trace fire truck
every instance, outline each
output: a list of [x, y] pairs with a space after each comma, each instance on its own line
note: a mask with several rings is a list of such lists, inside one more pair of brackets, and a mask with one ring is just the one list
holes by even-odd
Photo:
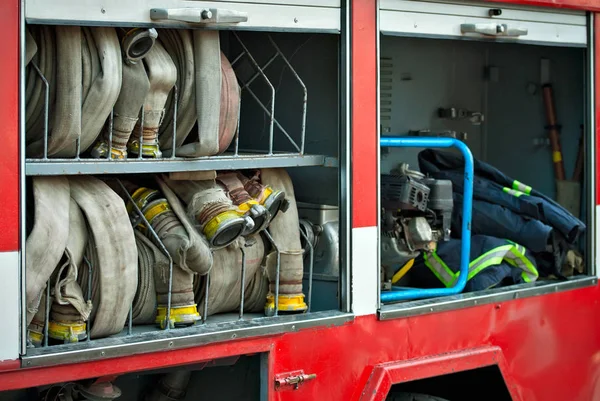
[[[187, 400], [532, 400], [600, 400], [600, 311], [597, 273], [596, 98], [597, 2], [586, 0], [525, 0], [493, 2], [462, 0], [213, 0], [4, 0], [0, 6], [2, 108], [0, 286], [3, 325], [0, 331], [0, 399], [110, 400], [117, 399]], [[560, 233], [551, 216], [575, 220], [577, 235], [536, 236], [522, 226], [500, 222], [495, 212], [513, 211], [521, 223]], [[477, 269], [476, 238], [481, 235], [511, 239], [501, 247], [511, 252]], [[454, 158], [461, 163], [436, 175], [424, 169], [425, 156]], [[482, 186], [488, 166], [514, 180], [495, 192]], [[491, 284], [476, 284], [489, 271], [507, 272]], [[543, 244], [539, 251], [505, 233]], [[457, 244], [447, 258], [439, 259], [449, 244]], [[541, 199], [535, 212], [527, 208], [533, 199]]]

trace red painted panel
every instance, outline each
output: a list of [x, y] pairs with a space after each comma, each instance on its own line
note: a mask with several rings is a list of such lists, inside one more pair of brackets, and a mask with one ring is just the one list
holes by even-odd
[[19, 92], [18, 88], [19, 78], [19, 0], [3, 0], [0, 5], [0, 27], [2, 39], [0, 43], [0, 54], [2, 54], [2, 61], [0, 65], [0, 92], [2, 96], [2, 107], [0, 107], [0, 121], [2, 121], [2, 148], [0, 152], [0, 191], [1, 195], [0, 246], [0, 251], [18, 251], [19, 225], [19, 102]]
[[[498, 365], [501, 371], [506, 371], [507, 367], [500, 348], [493, 346], [484, 347], [455, 352], [432, 357], [427, 357], [397, 362], [386, 362], [375, 367], [361, 395], [360, 401], [385, 401], [390, 389], [393, 384], [434, 377], [494, 365]], [[511, 394], [513, 401], [521, 401], [521, 397], [517, 394]]]
[[377, 30], [376, 22], [377, 2], [370, 0], [352, 0], [351, 25], [351, 43], [352, 58], [351, 62], [352, 124], [352, 210], [352, 228], [377, 226], [377, 190], [376, 186], [378, 145], [377, 140], [377, 54], [376, 50]]
[[[406, 360], [414, 369], [399, 370], [381, 379], [386, 386], [395, 382], [442, 374], [452, 367], [485, 366], [491, 363], [485, 349], [494, 349], [493, 358], [499, 365], [510, 390], [517, 399], [531, 401], [587, 401], [600, 399], [600, 309], [598, 303], [600, 287], [581, 289], [446, 312], [380, 322], [374, 316], [358, 317], [354, 322], [338, 327], [326, 327], [304, 330], [274, 337], [235, 341], [227, 343], [79, 364], [0, 373], [0, 389], [24, 388], [37, 385], [151, 369], [163, 366], [174, 366], [239, 354], [269, 352], [269, 374], [271, 385], [274, 375], [297, 370], [317, 375], [316, 379], [308, 381], [295, 391], [274, 392], [272, 385], [269, 400], [295, 401], [316, 400], [341, 401], [358, 400], [378, 365]], [[466, 352], [476, 357], [457, 363], [444, 354]]]

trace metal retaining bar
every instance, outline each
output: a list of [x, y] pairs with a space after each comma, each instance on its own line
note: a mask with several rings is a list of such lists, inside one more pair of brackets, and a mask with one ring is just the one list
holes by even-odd
[[473, 187], [474, 168], [473, 157], [471, 152], [465, 143], [453, 138], [431, 138], [409, 137], [382, 137], [380, 140], [380, 147], [428, 147], [445, 148], [454, 147], [460, 150], [465, 160], [464, 179], [462, 234], [460, 268], [459, 276], [454, 286], [448, 288], [428, 289], [417, 289], [395, 290], [381, 293], [380, 299], [383, 303], [453, 295], [457, 294], [462, 292], [467, 282], [470, 258]]

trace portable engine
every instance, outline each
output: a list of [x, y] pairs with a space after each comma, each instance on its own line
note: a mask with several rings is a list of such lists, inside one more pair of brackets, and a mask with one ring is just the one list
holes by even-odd
[[408, 164], [403, 163], [389, 174], [381, 174], [381, 205], [382, 209], [381, 220], [381, 260], [383, 272], [383, 282], [389, 281], [397, 269], [416, 257], [423, 251], [433, 251], [439, 241], [447, 241], [450, 237], [451, 218], [453, 205], [452, 194], [452, 183], [448, 180], [438, 180], [427, 177], [418, 171], [410, 170]]

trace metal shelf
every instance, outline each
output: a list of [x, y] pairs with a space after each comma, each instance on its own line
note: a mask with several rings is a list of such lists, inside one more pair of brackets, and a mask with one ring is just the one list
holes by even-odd
[[316, 166], [337, 167], [337, 159], [320, 155], [300, 155], [296, 153], [290, 154], [276, 154], [272, 155], [256, 154], [225, 155], [191, 159], [178, 158], [113, 160], [101, 159], [26, 159], [26, 176], [72, 175], [91, 174], [119, 174], [172, 172], [214, 170], [225, 170], [263, 168], [297, 167]]

